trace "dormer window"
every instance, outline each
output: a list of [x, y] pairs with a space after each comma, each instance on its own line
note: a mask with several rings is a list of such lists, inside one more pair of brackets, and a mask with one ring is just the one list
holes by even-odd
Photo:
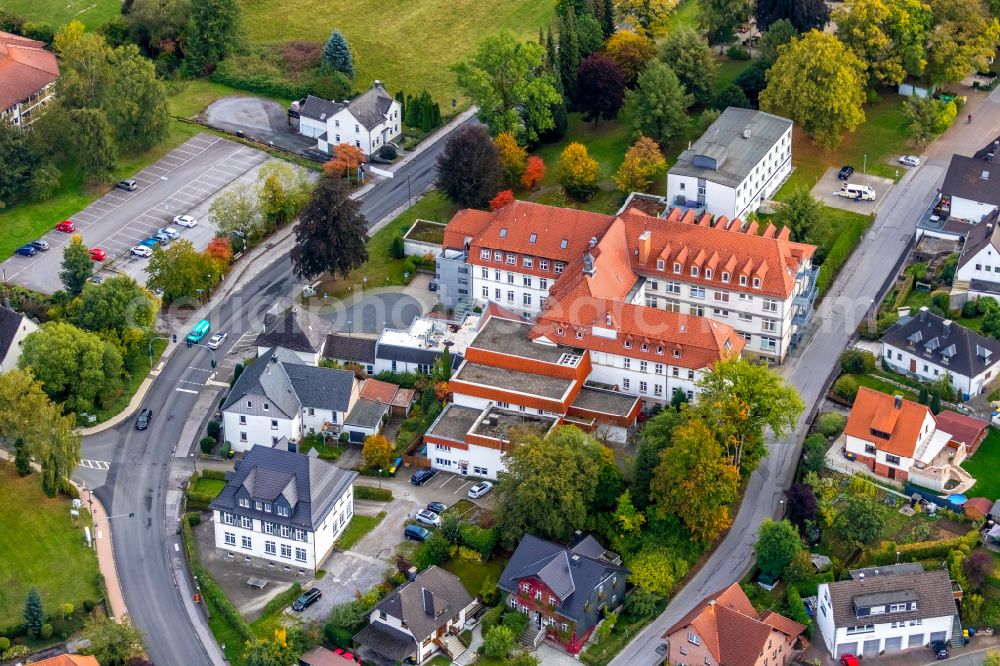
[[705, 280], [706, 279], [712, 279], [713, 272], [712, 269], [706, 269], [704, 273]]
[[664, 349], [662, 345], [658, 345], [656, 349], [656, 353], [661, 355], [664, 353]]
[[576, 334], [576, 338], [579, 339], [583, 339], [584, 335], [582, 331], [577, 331]]
[[246, 498], [241, 498], [239, 501], [239, 506], [242, 508], [249, 508], [250, 506], [250, 500]]
[[730, 274], [727, 272], [723, 272], [721, 275], [721, 279], [723, 283], [729, 283], [730, 279]]
[[755, 278], [753, 279], [753, 283], [752, 285], [754, 289], [760, 289], [761, 287], [761, 282], [760, 278]]
[[699, 268], [696, 266], [691, 266], [691, 276], [696, 277], [698, 277], [699, 273]]
[[680, 274], [682, 271], [682, 267], [680, 263], [679, 262], [675, 262], [673, 268], [673, 272], [676, 274]]
[[657, 261], [656, 266], [658, 271], [662, 271], [665, 270], [665, 261], [661, 259]]
[[648, 352], [649, 348], [649, 347], [648, 343], [642, 343], [641, 346], [641, 351], [646, 352]]
[[742, 274], [739, 278], [739, 282], [740, 286], [747, 286], [748, 282], [748, 277]]
[[624, 343], [624, 347], [627, 349], [631, 349], [632, 345], [632, 342], [629, 340], [625, 340]]
[[557, 335], [562, 336], [564, 335], [565, 331], [563, 327], [557, 327], [556, 331]]
[[681, 353], [680, 349], [674, 349], [673, 352], [673, 357], [675, 358], [679, 358], [681, 357]]
[[497, 250], [495, 251], [494, 252], [494, 260], [498, 262], [502, 261], [503, 259], [503, 254], [501, 251]]
[[259, 501], [255, 501], [254, 506], [255, 510], [260, 511], [262, 511], [263, 507], [263, 503]]

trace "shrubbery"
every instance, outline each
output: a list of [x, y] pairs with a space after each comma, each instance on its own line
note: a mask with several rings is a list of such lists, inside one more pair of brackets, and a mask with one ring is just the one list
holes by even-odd
[[381, 488], [363, 485], [354, 485], [354, 493], [355, 499], [377, 501], [390, 501], [394, 498], [391, 489], [387, 488]]
[[859, 218], [851, 220], [842, 230], [840, 234], [834, 242], [821, 265], [816, 284], [820, 295], [825, 294], [836, 275], [859, 243], [870, 223], [871, 218]]
[[816, 423], [816, 430], [828, 438], [838, 435], [843, 429], [846, 423], [846, 417], [837, 412], [826, 412], [818, 417]]
[[489, 559], [497, 543], [497, 537], [495, 529], [491, 528], [487, 529], [473, 525], [469, 525], [463, 524], [460, 529], [460, 537], [463, 544], [468, 547], [478, 552], [484, 560]]
[[805, 606], [798, 589], [794, 586], [789, 586], [787, 594], [787, 599], [789, 610], [790, 619], [791, 619], [807, 627], [807, 635], [811, 638], [813, 634], [813, 627], [812, 622], [806, 610]]
[[850, 374], [865, 374], [873, 371], [876, 366], [875, 358], [873, 354], [864, 350], [852, 348], [845, 351], [841, 357], [841, 366], [842, 372]]
[[977, 544], [979, 540], [979, 534], [975, 529], [963, 536], [947, 539], [918, 542], [898, 545], [893, 542], [886, 542], [883, 547], [871, 553], [869, 559], [872, 565], [886, 565], [895, 563], [897, 560], [907, 562], [934, 559], [944, 559], [954, 550], [959, 550], [964, 546], [967, 550]]
[[301, 99], [310, 93], [325, 99], [344, 100], [354, 96], [354, 86], [350, 79], [342, 74], [319, 64], [319, 51], [302, 63], [297, 55], [268, 46], [250, 49], [241, 54], [231, 56], [219, 62], [211, 77], [213, 81], [236, 88], [273, 97], [289, 99]]
[[838, 396], [852, 403], [853, 403], [857, 395], [859, 388], [858, 382], [854, 376], [845, 374], [840, 376], [835, 382], [833, 388], [833, 393]]
[[825, 464], [825, 456], [828, 445], [827, 439], [822, 434], [816, 433], [806, 438], [803, 444], [802, 473], [817, 472], [821, 471]]
[[255, 635], [245, 620], [201, 563], [198, 557], [191, 526], [185, 519], [182, 523], [182, 539], [190, 570], [198, 579], [201, 587], [201, 591], [207, 603], [213, 605], [216, 611], [220, 613], [240, 636], [245, 641], [253, 640]]

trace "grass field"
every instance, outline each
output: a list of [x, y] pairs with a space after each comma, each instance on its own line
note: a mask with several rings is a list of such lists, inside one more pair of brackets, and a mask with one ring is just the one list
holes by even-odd
[[68, 602], [79, 608], [85, 600], [96, 601], [104, 595], [104, 590], [97, 587], [98, 567], [95, 553], [85, 546], [82, 529], [91, 522], [84, 511], [76, 524], [69, 518], [70, 501], [65, 497], [48, 498], [42, 493], [37, 475], [18, 477], [12, 464], [0, 461], [0, 519], [5, 537], [0, 540], [0, 628], [22, 622], [25, 598], [32, 587], [38, 589], [46, 612], [55, 613], [59, 605]]
[[337, 10], [317, 0], [290, 0], [281, 6], [280, 20], [276, 20], [274, 3], [265, 0], [246, 0], [243, 4], [247, 36], [250, 42], [271, 44], [295, 40], [325, 42], [335, 28], [344, 34], [355, 52], [356, 81], [359, 88], [365, 89], [378, 78], [393, 95], [399, 88], [416, 95], [425, 87], [440, 104], [445, 115], [451, 111], [451, 99], [460, 97], [454, 74], [449, 67], [473, 54], [479, 40], [490, 32], [504, 28], [524, 38], [537, 38], [539, 28], [547, 26], [554, 13], [554, 3], [531, 0], [389, 0], [385, 2], [364, 2]]
[[962, 463], [961, 467], [976, 479], [975, 485], [965, 494], [969, 497], [986, 497], [992, 500], [1000, 499], [1000, 430], [990, 427], [986, 438], [973, 456]]
[[226, 480], [215, 479], [199, 478], [197, 483], [193, 491], [194, 493], [207, 495], [215, 497], [226, 487]]
[[387, 516], [386, 512], [380, 512], [375, 516], [368, 516], [359, 514], [355, 514], [348, 525], [344, 530], [337, 544], [338, 548], [342, 550], [348, 550], [379, 524]]
[[55, 29], [75, 19], [81, 21], [88, 29], [94, 29], [109, 19], [120, 14], [121, 0], [4, 0], [2, 6], [32, 22], [47, 23]]
[[486, 562], [465, 562], [454, 557], [441, 567], [459, 577], [467, 592], [474, 597], [480, 593], [484, 582], [488, 576], [494, 583], [498, 581], [507, 563], [506, 559], [495, 557]]

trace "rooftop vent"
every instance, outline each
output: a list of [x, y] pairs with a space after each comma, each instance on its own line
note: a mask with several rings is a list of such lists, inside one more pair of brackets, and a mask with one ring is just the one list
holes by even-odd
[[988, 170], [984, 170], [981, 172], [980, 179], [981, 179], [988, 182], [990, 173]]
[[751, 138], [751, 133], [749, 129], [749, 128], [743, 130], [742, 135], [743, 139], [748, 140]]

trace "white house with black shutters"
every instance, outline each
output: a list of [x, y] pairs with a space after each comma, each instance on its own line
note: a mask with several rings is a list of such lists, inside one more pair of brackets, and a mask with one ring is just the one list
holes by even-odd
[[280, 567], [286, 571], [297, 569], [314, 572], [329, 554], [354, 513], [353, 483], [358, 474], [320, 459], [265, 446], [253, 446], [231, 474], [224, 489], [212, 503], [215, 545], [234, 559], [257, 566]]
[[856, 579], [819, 584], [816, 622], [827, 650], [836, 658], [846, 654], [875, 655], [922, 647], [933, 641], [951, 639], [957, 613], [954, 594], [947, 570], [912, 571], [912, 565], [902, 565], [900, 569], [890, 566], [866, 573], [861, 571]]

